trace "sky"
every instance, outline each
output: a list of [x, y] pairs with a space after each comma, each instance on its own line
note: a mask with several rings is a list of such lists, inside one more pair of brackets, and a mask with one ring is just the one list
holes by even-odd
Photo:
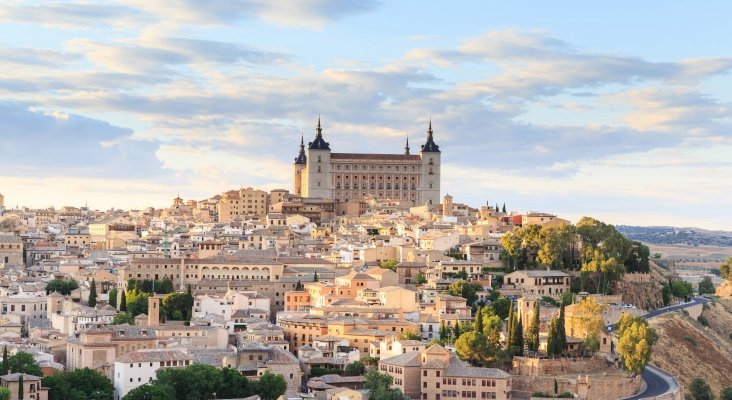
[[292, 165], [302, 134], [311, 141], [320, 115], [325, 137], [335, 152], [401, 152], [407, 136], [413, 149], [424, 142], [430, 117], [442, 155], [442, 192], [473, 206], [498, 203], [518, 212], [545, 211], [574, 221], [586, 214], [614, 224], [691, 226], [732, 230], [732, 105], [731, 2], [713, 1], [696, 4], [664, 1], [560, 2], [313, 0], [281, 1], [259, 0], [133, 0], [46, 2], [12, 0], [0, 2], [0, 187], [7, 206], [41, 207], [86, 204], [95, 209], [167, 207], [175, 196], [199, 200], [236, 187], [292, 188]]

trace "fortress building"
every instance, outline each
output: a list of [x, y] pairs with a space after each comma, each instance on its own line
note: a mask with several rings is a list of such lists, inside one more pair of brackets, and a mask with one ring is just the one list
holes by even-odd
[[432, 125], [430, 121], [425, 144], [421, 146], [419, 154], [411, 154], [408, 139], [403, 154], [335, 153], [331, 151], [330, 144], [324, 140], [319, 117], [314, 141], [309, 142], [306, 150], [303, 138], [301, 141], [299, 154], [294, 163], [294, 194], [304, 197], [315, 198], [331, 198], [339, 202], [362, 199], [395, 200], [407, 205], [440, 204], [440, 180], [441, 152], [433, 137]]

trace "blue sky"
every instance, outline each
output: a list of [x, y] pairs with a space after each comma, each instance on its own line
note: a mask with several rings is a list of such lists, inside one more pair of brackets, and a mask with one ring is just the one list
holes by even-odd
[[55, 206], [89, 203], [92, 208], [166, 206], [176, 194], [197, 200], [239, 186], [291, 188], [291, 161], [296, 154], [300, 132], [311, 138], [319, 113], [334, 152], [400, 152], [407, 135], [414, 147], [422, 142], [430, 115], [443, 153], [443, 188], [459, 200], [473, 205], [500, 203], [515, 211], [542, 210], [572, 219], [588, 214], [615, 224], [680, 225], [732, 230], [732, 141], [730, 117], [732, 99], [730, 2], [706, 2], [702, 6], [658, 1], [630, 2], [475, 2], [401, 1], [310, 0], [273, 2], [264, 0], [165, 1], [124, 0], [104, 2], [39, 2], [7, 1], [0, 4], [0, 143], [0, 190], [10, 205]]

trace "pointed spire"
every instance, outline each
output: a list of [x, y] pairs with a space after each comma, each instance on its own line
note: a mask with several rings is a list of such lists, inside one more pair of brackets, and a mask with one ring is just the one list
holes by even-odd
[[431, 116], [430, 116], [428, 129], [427, 131], [428, 135], [426, 143], [422, 145], [421, 150], [424, 152], [440, 152], [439, 147], [434, 141], [433, 134], [433, 132], [431, 120]]
[[405, 150], [404, 154], [406, 155], [410, 155], [410, 149], [408, 137], [407, 135], [406, 141]]
[[323, 138], [322, 133], [321, 119], [319, 114], [318, 121], [316, 132], [316, 137], [314, 141], [309, 143], [308, 149], [321, 150], [330, 150], [329, 143], [325, 142]]
[[295, 159], [295, 164], [298, 165], [302, 164], [302, 165], [306, 164], [307, 159], [305, 151], [304, 140], [304, 135], [301, 131], [301, 140], [299, 153], [297, 157]]

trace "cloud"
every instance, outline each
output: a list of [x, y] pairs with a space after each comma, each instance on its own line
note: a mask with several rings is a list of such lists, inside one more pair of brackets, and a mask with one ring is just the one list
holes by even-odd
[[134, 8], [121, 5], [109, 4], [97, 4], [86, 2], [68, 3], [22, 4], [4, 4], [0, 9], [0, 21], [34, 24], [49, 27], [69, 29], [85, 29], [114, 26], [120, 28], [132, 26], [145, 22], [144, 16]]
[[346, 17], [372, 11], [379, 7], [380, 2], [372, 0], [301, 0], [279, 1], [257, 0], [214, 0], [203, 2], [192, 0], [173, 0], [162, 3], [139, 0], [127, 0], [128, 4], [164, 18], [177, 20], [183, 22], [201, 24], [227, 24], [248, 16], [253, 16], [268, 22], [288, 27], [300, 27], [318, 29]]
[[0, 144], [3, 156], [0, 160], [0, 169], [3, 176], [27, 176], [70, 175], [81, 177], [118, 179], [135, 178], [160, 178], [164, 176], [160, 163], [154, 155], [159, 143], [134, 139], [132, 130], [114, 126], [106, 122], [85, 117], [61, 112], [42, 112], [17, 103], [0, 103], [0, 129], [3, 133], [3, 139]]

